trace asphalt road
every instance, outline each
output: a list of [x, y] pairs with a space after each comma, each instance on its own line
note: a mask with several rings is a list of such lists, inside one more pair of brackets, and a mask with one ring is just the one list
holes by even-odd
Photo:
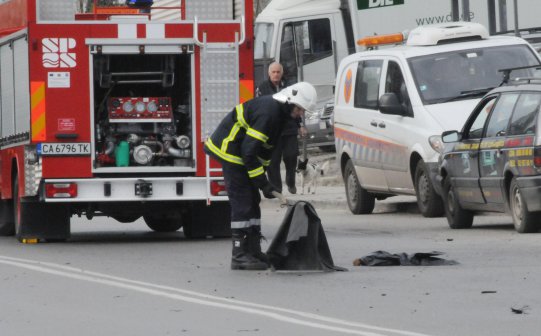
[[[541, 322], [541, 296], [538, 289], [541, 276], [540, 234], [519, 235], [513, 229], [510, 218], [502, 216], [479, 216], [471, 230], [450, 230], [444, 219], [428, 219], [412, 213], [394, 211], [362, 216], [352, 216], [348, 209], [317, 208], [325, 230], [335, 264], [349, 268], [348, 272], [319, 273], [303, 272], [246, 272], [229, 270], [231, 242], [227, 239], [186, 240], [182, 233], [162, 234], [150, 232], [141, 220], [134, 224], [121, 224], [105, 217], [90, 221], [75, 219], [72, 226], [73, 236], [68, 242], [31, 245], [18, 244], [12, 237], [0, 237], [0, 335], [7, 335], [240, 335], [485, 335], [537, 335]], [[392, 253], [442, 251], [445, 258], [458, 261], [458, 265], [424, 267], [416, 266], [364, 267], [352, 266], [352, 260], [377, 250], [385, 250]], [[263, 208], [263, 232], [267, 239], [263, 244], [264, 250], [274, 237], [286, 209], [268, 201]]]

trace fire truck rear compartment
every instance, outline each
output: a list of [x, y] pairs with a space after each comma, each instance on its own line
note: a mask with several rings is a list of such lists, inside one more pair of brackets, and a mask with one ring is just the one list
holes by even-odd
[[156, 172], [173, 167], [184, 171], [195, 169], [193, 148], [192, 85], [191, 54], [93, 54], [93, 96], [94, 112], [93, 167], [96, 172], [118, 172], [141, 171], [140, 167], [146, 167], [145, 172]]

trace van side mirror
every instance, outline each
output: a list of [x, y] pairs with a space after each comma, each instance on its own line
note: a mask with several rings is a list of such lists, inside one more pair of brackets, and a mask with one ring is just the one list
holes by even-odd
[[455, 130], [450, 130], [452, 131], [444, 131], [442, 134], [442, 141], [445, 143], [455, 142], [459, 141], [460, 137], [460, 136], [459, 132]]
[[379, 109], [381, 113], [387, 114], [398, 115], [402, 115], [402, 116], [407, 114], [407, 112], [403, 105], [399, 101], [397, 95], [394, 93], [384, 93], [379, 99]]

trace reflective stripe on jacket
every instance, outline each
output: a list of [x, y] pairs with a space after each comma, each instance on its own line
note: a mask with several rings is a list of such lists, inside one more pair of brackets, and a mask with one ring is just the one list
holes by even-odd
[[264, 177], [265, 167], [269, 165], [273, 147], [287, 120], [290, 119], [288, 106], [277, 101], [270, 96], [263, 96], [251, 100], [237, 106], [224, 118], [214, 132], [205, 143], [205, 151], [223, 162], [244, 165], [250, 178]]

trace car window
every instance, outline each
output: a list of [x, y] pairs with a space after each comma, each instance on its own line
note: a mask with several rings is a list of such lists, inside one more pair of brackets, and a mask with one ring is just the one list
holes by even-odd
[[399, 64], [393, 61], [389, 61], [387, 71], [385, 85], [385, 93], [395, 93], [399, 101], [409, 113], [407, 114], [412, 115], [413, 111], [411, 105], [404, 78]]
[[305, 36], [305, 40], [303, 54], [303, 63], [306, 64], [328, 57], [332, 55], [332, 43], [330, 23], [329, 19], [317, 19], [313, 20], [309, 20], [304, 28], [307, 33]]
[[374, 109], [377, 109], [378, 105], [379, 91], [379, 86], [383, 61], [379, 60], [360, 61], [357, 69], [357, 73], [355, 85], [354, 100], [354, 107]]
[[283, 31], [280, 52], [280, 62], [283, 66], [284, 73], [283, 78], [288, 85], [296, 83], [298, 81], [297, 76], [297, 69], [298, 67], [294, 36], [293, 25], [289, 24], [283, 27]]
[[541, 93], [523, 93], [518, 100], [511, 122], [508, 135], [513, 135], [534, 134], [537, 116], [541, 102]]
[[493, 96], [484, 101], [477, 116], [471, 125], [466, 131], [466, 138], [472, 139], [481, 138], [483, 133], [484, 126], [496, 101], [497, 96]]
[[494, 107], [487, 126], [485, 137], [492, 137], [505, 136], [506, 134], [508, 124], [519, 95], [518, 93], [507, 93], [501, 95], [501, 96], [496, 103], [495, 107]]

